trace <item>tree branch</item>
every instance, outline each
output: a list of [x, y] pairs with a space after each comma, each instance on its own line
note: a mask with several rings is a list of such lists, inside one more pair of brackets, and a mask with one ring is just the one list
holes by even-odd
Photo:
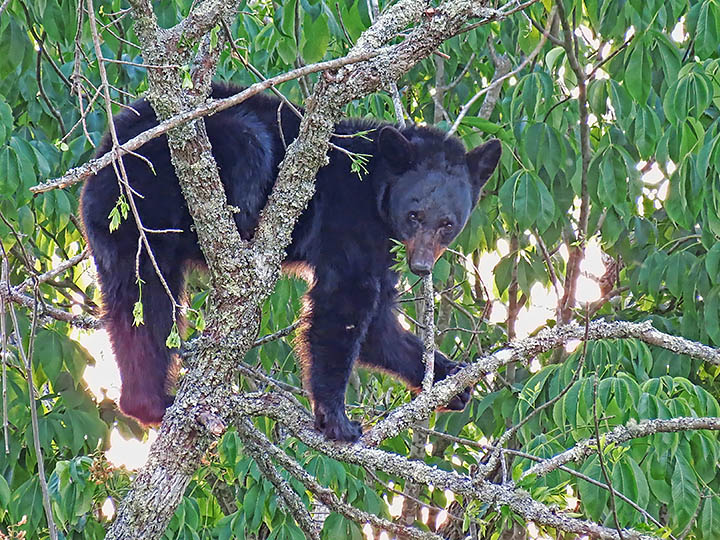
[[[304, 444], [337, 460], [378, 469], [388, 474], [405, 478], [417, 483], [433, 486], [437, 489], [449, 489], [455, 493], [494, 505], [506, 505], [527, 520], [577, 534], [588, 534], [594, 538], [607, 539], [619, 539], [617, 531], [588, 521], [577, 519], [549, 507], [533, 499], [521, 490], [516, 490], [508, 486], [475, 480], [452, 471], [445, 471], [416, 460], [411, 460], [391, 453], [357, 444], [352, 445], [328, 441], [314, 429], [312, 420], [302, 414], [287, 400], [278, 394], [247, 394], [233, 397], [234, 408], [237, 420], [246, 415], [257, 415], [268, 416], [281, 423]], [[648, 540], [658, 538], [635, 531], [623, 529], [625, 539]]]
[[558, 307], [558, 324], [565, 324], [569, 322], [572, 316], [572, 309], [575, 305], [577, 284], [580, 268], [580, 264], [584, 255], [589, 215], [589, 199], [587, 174], [591, 158], [589, 115], [587, 100], [587, 77], [576, 53], [574, 35], [564, 8], [563, 1], [559, 0], [555, 3], [563, 30], [564, 48], [571, 68], [577, 79], [578, 90], [579, 124], [579, 132], [581, 159], [581, 200], [576, 242], [568, 245], [569, 255], [564, 285], [565, 291]]
[[682, 338], [663, 333], [653, 327], [649, 321], [642, 323], [618, 322], [608, 322], [601, 320], [590, 323], [587, 327], [575, 324], [544, 329], [535, 336], [509, 343], [494, 353], [480, 358], [457, 373], [435, 384], [430, 391], [421, 393], [409, 403], [396, 409], [387, 417], [363, 435], [362, 441], [369, 446], [376, 446], [383, 440], [396, 434], [430, 415], [433, 410], [448, 403], [450, 399], [465, 388], [474, 385], [488, 373], [495, 373], [501, 367], [511, 362], [520, 361], [527, 362], [538, 354], [552, 350], [574, 340], [624, 339], [635, 338], [644, 342], [715, 364], [720, 366], [720, 350]]
[[[602, 436], [605, 445], [623, 443], [632, 439], [646, 437], [658, 433], [667, 433], [696, 430], [720, 430], [720, 418], [714, 417], [678, 417], [680, 418], [644, 420], [639, 423], [631, 423], [617, 427]], [[589, 438], [579, 443], [572, 448], [551, 458], [541, 461], [523, 473], [521, 480], [531, 475], [543, 476], [570, 462], [578, 462], [597, 452], [598, 444], [596, 438]]]
[[[140, 148], [146, 143], [192, 120], [211, 115], [243, 102], [247, 99], [266, 90], [304, 75], [324, 71], [331, 71], [347, 65], [365, 61], [381, 53], [378, 51], [374, 53], [351, 56], [314, 64], [290, 71], [252, 85], [246, 89], [228, 98], [217, 100], [211, 99], [191, 110], [179, 113], [161, 122], [156, 126], [141, 133], [119, 146], [118, 151], [120, 157]], [[112, 163], [115, 158], [110, 150], [105, 154], [70, 170], [61, 177], [39, 184], [29, 189], [36, 195], [53, 189], [69, 187], [87, 179]]]
[[332, 490], [323, 486], [294, 460], [269, 440], [246, 418], [240, 418], [236, 423], [237, 429], [243, 441], [249, 441], [261, 448], [267, 455], [272, 457], [282, 468], [296, 478], [325, 505], [329, 508], [360, 524], [368, 523], [380, 529], [409, 538], [419, 540], [441, 540], [437, 535], [424, 532], [412, 527], [404, 527], [392, 522], [355, 508], [341, 501]]

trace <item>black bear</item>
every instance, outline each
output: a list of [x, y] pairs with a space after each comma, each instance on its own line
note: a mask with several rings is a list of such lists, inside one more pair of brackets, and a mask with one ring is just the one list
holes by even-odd
[[[414, 126], [398, 129], [391, 124], [355, 119], [338, 123], [336, 135], [364, 134], [353, 137], [335, 137], [333, 142], [351, 152], [370, 156], [362, 177], [351, 171], [351, 161], [345, 153], [331, 149], [329, 163], [318, 172], [315, 195], [294, 230], [285, 261], [287, 268], [302, 266], [313, 272], [297, 348], [302, 361], [305, 383], [311, 395], [318, 429], [331, 439], [354, 442], [361, 434], [360, 425], [347, 419], [344, 406], [346, 386], [354, 361], [394, 374], [417, 389], [424, 375], [421, 340], [401, 327], [394, 312], [397, 275], [392, 271], [391, 238], [404, 242], [411, 271], [419, 275], [428, 274], [436, 260], [464, 226], [484, 184], [496, 168], [502, 145], [495, 139], [467, 153], [460, 141], [431, 128]], [[109, 228], [109, 215], [119, 199], [119, 188], [114, 170], [108, 166], [86, 182], [81, 198], [82, 216], [97, 268], [105, 312], [104, 317], [122, 377], [121, 410], [147, 424], [159, 423], [172, 398], [167, 391], [173, 382], [174, 352], [164, 344], [171, 329], [171, 303], [145, 252], [139, 260], [145, 324], [133, 326], [133, 305], [139, 300], [135, 269], [138, 246], [138, 227], [132, 218], [125, 219], [113, 233]], [[204, 119], [229, 203], [235, 208], [235, 221], [242, 237], [250, 240], [274, 182], [286, 146], [298, 135], [299, 119], [284, 106], [278, 122], [278, 98], [258, 94], [240, 104]], [[148, 233], [153, 254], [176, 300], [183, 292], [185, 266], [204, 260], [171, 162], [166, 137], [157, 138], [144, 145], [139, 152], [150, 162], [126, 155], [124, 164], [144, 228], [156, 230], [175, 229], [183, 232]], [[154, 112], [144, 99], [114, 118], [120, 143], [157, 124]], [[434, 377], [438, 381], [457, 370], [458, 365], [436, 352]], [[471, 396], [467, 390], [454, 398], [447, 408], [462, 410]], [[229, 86], [215, 85], [211, 96], [223, 99], [239, 90]], [[107, 135], [98, 150], [101, 155], [111, 148]]]

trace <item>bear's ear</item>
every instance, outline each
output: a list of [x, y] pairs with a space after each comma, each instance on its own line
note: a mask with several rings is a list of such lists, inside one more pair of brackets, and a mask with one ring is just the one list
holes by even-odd
[[377, 146], [379, 155], [385, 160], [392, 171], [396, 173], [402, 173], [409, 169], [415, 159], [413, 146], [407, 138], [398, 130], [392, 126], [386, 126], [380, 129], [377, 139]]
[[491, 140], [476, 148], [470, 151], [466, 155], [467, 163], [470, 173], [473, 190], [473, 201], [477, 200], [480, 189], [490, 177], [494, 171], [498, 163], [502, 151], [501, 142], [497, 139], [491, 139]]

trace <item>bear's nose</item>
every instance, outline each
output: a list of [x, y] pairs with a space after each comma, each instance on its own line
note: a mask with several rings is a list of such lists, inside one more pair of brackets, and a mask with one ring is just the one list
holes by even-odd
[[428, 261], [414, 261], [410, 263], [410, 268], [413, 273], [419, 276], [424, 276], [430, 274], [432, 269], [432, 264]]

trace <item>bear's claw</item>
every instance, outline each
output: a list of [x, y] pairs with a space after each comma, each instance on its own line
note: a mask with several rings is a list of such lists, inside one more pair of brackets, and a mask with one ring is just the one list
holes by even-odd
[[358, 440], [362, 434], [362, 429], [360, 423], [355, 421], [350, 421], [345, 414], [344, 410], [340, 409], [335, 411], [326, 411], [321, 407], [316, 407], [315, 414], [315, 427], [329, 439], [345, 442], [354, 442]]
[[[450, 400], [444, 407], [440, 408], [441, 411], [463, 411], [471, 399], [472, 393], [472, 387], [467, 387]], [[456, 373], [467, 365], [463, 363], [456, 363], [446, 360], [438, 365], [438, 358], [436, 355], [436, 365], [439, 369], [436, 370], [436, 381], [444, 379]]]

